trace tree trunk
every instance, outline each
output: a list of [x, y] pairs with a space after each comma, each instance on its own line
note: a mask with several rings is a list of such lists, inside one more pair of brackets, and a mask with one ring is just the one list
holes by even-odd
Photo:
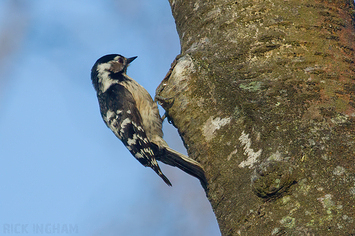
[[223, 235], [355, 235], [355, 77], [354, 54], [355, 45], [354, 16], [354, 5], [352, 0], [315, 1], [307, 0], [238, 0], [234, 1], [222, 0], [169, 0], [181, 42], [181, 55], [177, 58], [170, 71], [157, 90], [157, 95], [166, 98], [162, 103], [169, 117], [178, 129], [190, 156], [201, 163], [205, 169], [209, 184], [207, 194], [213, 208]]

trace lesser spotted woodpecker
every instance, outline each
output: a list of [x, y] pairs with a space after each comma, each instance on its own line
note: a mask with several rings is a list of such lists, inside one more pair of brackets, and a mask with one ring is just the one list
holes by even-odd
[[159, 114], [157, 104], [144, 88], [126, 74], [128, 65], [137, 57], [127, 58], [117, 54], [110, 54], [102, 57], [96, 61], [91, 71], [91, 77], [93, 85], [96, 91], [99, 103], [101, 115], [105, 123], [122, 142], [135, 158], [143, 165], [147, 167], [151, 167], [164, 181], [167, 185], [172, 186], [167, 177], [163, 174], [156, 160], [161, 161], [172, 166], [176, 166], [187, 173], [198, 178], [206, 190], [207, 183], [204, 171], [200, 164], [192, 159], [171, 149], [163, 139], [162, 124], [162, 120]]

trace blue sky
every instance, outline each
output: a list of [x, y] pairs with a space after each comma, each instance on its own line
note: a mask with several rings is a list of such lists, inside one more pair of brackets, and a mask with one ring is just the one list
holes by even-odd
[[[1, 0], [0, 5], [0, 190], [0, 235], [39, 235], [43, 231], [42, 235], [196, 235], [211, 236], [220, 235], [215, 217], [198, 180], [175, 168], [161, 164], [162, 169], [174, 186], [169, 188], [150, 168], [145, 168], [129, 154], [123, 145], [104, 124], [100, 116], [97, 100], [90, 78], [90, 70], [97, 58], [109, 53], [118, 53], [128, 57], [139, 56], [128, 69], [128, 74], [140, 83], [153, 95], [158, 84], [164, 77], [180, 48], [173, 17], [167, 0], [132, 0], [128, 1], [116, 0], [95, 1], [91, 0], [38, 0], [34, 1], [16, 0]], [[165, 138], [172, 148], [187, 154], [175, 129], [164, 121]]]

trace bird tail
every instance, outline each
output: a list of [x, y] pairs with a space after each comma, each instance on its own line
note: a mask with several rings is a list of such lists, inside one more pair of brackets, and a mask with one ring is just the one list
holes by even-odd
[[196, 161], [174, 150], [169, 147], [164, 145], [163, 149], [161, 149], [161, 154], [158, 158], [157, 156], [156, 159], [166, 164], [177, 167], [188, 174], [189, 174], [199, 179], [203, 188], [207, 191], [207, 181], [203, 167]]

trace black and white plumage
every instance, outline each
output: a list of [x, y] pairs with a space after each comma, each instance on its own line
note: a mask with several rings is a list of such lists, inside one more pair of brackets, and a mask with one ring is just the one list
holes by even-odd
[[146, 90], [134, 80], [126, 75], [127, 67], [136, 57], [126, 58], [117, 54], [110, 54], [104, 56], [97, 60], [92, 69], [91, 74], [92, 83], [97, 93], [101, 115], [105, 123], [124, 144], [135, 158], [143, 165], [150, 167], [164, 180], [166, 184], [171, 185], [170, 181], [162, 172], [156, 160], [161, 161], [172, 166], [176, 166], [187, 173], [198, 178], [206, 190], [207, 183], [204, 171], [200, 164], [190, 158], [171, 149], [163, 139], [162, 122], [157, 105]]

